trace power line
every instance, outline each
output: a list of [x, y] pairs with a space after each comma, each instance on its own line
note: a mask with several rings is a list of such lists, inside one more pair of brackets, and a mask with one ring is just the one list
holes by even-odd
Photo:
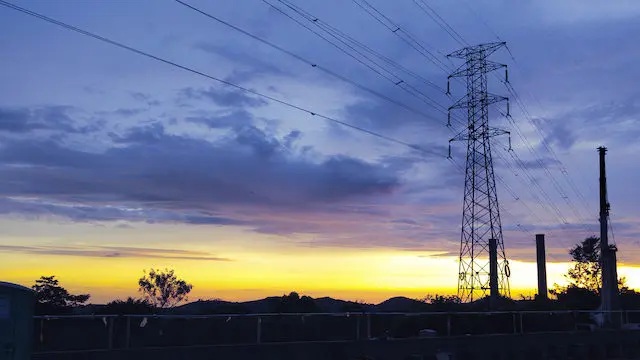
[[393, 138], [387, 136], [331, 117], [320, 114], [308, 109], [268, 95], [244, 87], [174, 62], [154, 55], [96, 34], [79, 28], [16, 5], [3, 0], [0, 0], [0, 5], [23, 13], [78, 33], [95, 39], [137, 54], [189, 72], [215, 81], [242, 91], [251, 94], [258, 96], [296, 110], [307, 113], [314, 117], [318, 117], [337, 124], [398, 144], [429, 154], [445, 157], [445, 154], [441, 154], [431, 150]]
[[[466, 0], [462, 0], [462, 3], [466, 6], [470, 13], [480, 20], [483, 25], [486, 29], [487, 28], [498, 41], [502, 42], [504, 41], [493, 29], [484, 19], [480, 14], [476, 12], [473, 8]], [[511, 54], [510, 50], [507, 45], [507, 51]]]
[[[516, 227], [521, 231], [533, 237], [533, 233], [523, 225], [517, 222], [517, 218], [502, 205], [500, 205], [500, 211], [507, 215], [516, 222]], [[465, 172], [465, 169], [452, 158], [447, 158], [464, 176]], [[496, 180], [499, 180], [503, 185], [507, 186], [503, 179], [500, 176], [496, 174]], [[512, 192], [512, 196], [518, 200], [518, 196], [513, 193]], [[527, 205], [527, 207], [531, 213], [535, 215], [535, 214]], [[512, 190], [508, 191], [511, 192]]]
[[[416, 39], [417, 38], [403, 28], [398, 25], [387, 16], [366, 0], [352, 0], [355, 4], [393, 33], [428, 60], [445, 72], [450, 72], [448, 66]], [[404, 33], [404, 37], [400, 35]]]
[[178, 3], [217, 22], [243, 34], [253, 39], [271, 47], [296, 59], [314, 68], [322, 71], [332, 76], [350, 84], [360, 89], [370, 93], [382, 99], [428, 119], [438, 121], [438, 120], [427, 114], [411, 107], [397, 100], [391, 98], [357, 82], [335, 72], [324, 67], [295, 53], [260, 37], [215, 16], [181, 0], [173, 0]]
[[[342, 44], [342, 46], [316, 31], [310, 27], [267, 0], [261, 0], [266, 4], [283, 15], [327, 42], [342, 52], [368, 68], [403, 90], [412, 95], [431, 107], [446, 115], [446, 109], [441, 105], [423, 92], [403, 79], [397, 74], [383, 66], [363, 52], [371, 52], [370, 48], [352, 38], [347, 36], [335, 28], [309, 13], [292, 4], [284, 4], [291, 10]], [[444, 94], [444, 89], [439, 88]], [[380, 59], [383, 56], [375, 56]]]
[[[583, 206], [589, 214], [589, 206], [584, 196], [577, 187], [569, 175], [565, 165], [564, 165], [548, 142], [538, 124], [534, 121], [523, 100], [514, 87], [508, 83], [507, 87], [514, 97], [518, 105], [522, 110], [525, 117], [537, 133], [541, 140], [541, 142], [545, 148], [556, 162], [561, 165], [560, 171], [563, 176], [573, 191], [581, 201]], [[542, 107], [540, 103], [538, 102], [539, 106]]]
[[[392, 81], [398, 86], [444, 114], [448, 114], [448, 109], [443, 106], [395, 74], [374, 61], [362, 52], [367, 52], [395, 67], [400, 66], [383, 55], [376, 52], [366, 45], [327, 23], [305, 10], [286, 0], [276, 0], [292, 11], [331, 36], [359, 55], [396, 77], [396, 81], [385, 76], [387, 80]], [[405, 30], [400, 28], [391, 20], [379, 10], [365, 0], [353, 0], [356, 4], [362, 8], [368, 13], [373, 16], [387, 28], [395, 34], [402, 33], [410, 39], [403, 38], [404, 42], [408, 42], [415, 48], [420, 47], [436, 60], [439, 59], [426, 49], [409, 33]], [[272, 3], [268, 0], [261, 0], [266, 4], [298, 24], [302, 26], [340, 50], [366, 66], [371, 67], [371, 66], [341, 47], [304, 24]], [[455, 115], [452, 119], [460, 125], [465, 126], [464, 121]], [[400, 68], [410, 74], [415, 74], [401, 67]], [[435, 85], [440, 91], [445, 92], [445, 90]], [[379, 71], [373, 70], [380, 75]], [[447, 65], [441, 62], [446, 67]]]
[[[505, 82], [507, 88], [523, 111], [529, 121], [538, 132], [544, 145], [558, 163], [564, 168], [560, 170], [574, 192], [583, 203], [588, 210], [587, 202], [577, 188], [574, 183], [568, 175], [566, 169], [553, 150], [547, 143], [546, 140], [529, 114], [516, 91], [507, 80]], [[577, 209], [562, 187], [550, 172], [548, 168], [542, 164], [540, 159], [538, 159], [535, 151], [520, 129], [517, 123], [512, 122], [516, 130], [523, 141], [529, 147], [540, 166], [547, 174], [551, 178], [553, 186], [578, 218], [584, 218]], [[417, 5], [455, 40], [459, 43], [463, 43], [468, 44], [466, 40], [441, 17], [434, 8], [430, 6], [425, 0], [412, 0]], [[502, 42], [501, 38], [491, 28], [478, 14], [476, 14], [470, 6], [466, 4], [469, 10], [480, 19], [483, 23], [495, 36], [498, 40]], [[516, 61], [511, 51], [507, 46], [507, 51], [513, 60]], [[527, 171], [527, 169], [523, 167], [523, 171]]]
[[[530, 213], [534, 216], [536, 221], [542, 223], [543, 221], [538, 214], [531, 209], [526, 202], [522, 201], [521, 197], [516, 194], [515, 192], [507, 183], [502, 177], [496, 174], [496, 178], [510, 194], [514, 199], [515, 201], [519, 201], [528, 211]], [[515, 174], [515, 176], [521, 178], [517, 174], [516, 170], [513, 167], [506, 159], [506, 158], [502, 156], [500, 151], [495, 147], [496, 152], [495, 153], [497, 159], [503, 162], [503, 163], [511, 172]], [[540, 200], [536, 197], [539, 204]], [[500, 144], [499, 143], [496, 139], [496, 143]]]
[[[327, 42], [340, 51], [344, 53], [408, 93], [414, 96], [426, 104], [443, 114], [447, 114], [447, 109], [439, 103], [419, 89], [412, 85], [397, 74], [390, 70], [367, 54], [368, 53], [381, 60], [388, 63], [391, 60], [380, 54], [358, 41], [303, 9], [285, 0], [277, 0], [290, 10], [327, 34], [338, 42], [338, 43], [321, 34], [268, 0], [261, 0], [270, 7]], [[461, 120], [456, 118], [454, 120], [463, 125]], [[445, 89], [437, 88], [444, 93]], [[402, 68], [396, 64], [395, 68]]]
[[414, 3], [426, 14], [438, 25], [454, 39], [459, 44], [464, 47], [470, 45], [456, 30], [451, 27], [447, 21], [440, 16], [436, 10], [432, 7], [424, 0], [413, 0]]
[[[516, 123], [512, 120], [516, 132], [528, 149], [530, 153], [534, 156], [536, 162], [540, 168], [544, 171], [551, 181], [554, 188], [572, 210], [576, 216], [578, 220], [584, 219], [562, 187], [548, 168], [537, 155], [536, 151]], [[518, 105], [525, 114], [525, 116], [530, 123], [535, 127], [534, 122], [526, 110], [526, 109], [520, 98], [510, 83], [507, 83], [507, 87]], [[558, 158], [554, 159], [560, 164], [563, 164]], [[592, 229], [586, 228], [584, 229], [588, 231], [592, 231]]]
[[[501, 183], [504, 188], [513, 197], [515, 201], [519, 201], [525, 208], [540, 224], [544, 221], [530, 208], [526, 202], [521, 201], [521, 197], [517, 195], [515, 191], [510, 187], [503, 177], [498, 174], [494, 174], [496, 180]], [[525, 226], [520, 223], [517, 223], [516, 217], [505, 208], [503, 204], [499, 204], [499, 211], [507, 215], [516, 221], [516, 227], [521, 231], [533, 237], [533, 234]], [[499, 153], [496, 153], [498, 159], [502, 160], [513, 173], [518, 176], [511, 164], [504, 159]], [[526, 186], [531, 191], [533, 196], [542, 207], [545, 212], [549, 212], [544, 205], [530, 187]], [[451, 157], [447, 157], [464, 175], [466, 170], [456, 162]], [[455, 135], [457, 135], [457, 131], [449, 127], [450, 131]], [[494, 140], [499, 144], [501, 143], [497, 140]]]
[[[545, 147], [552, 155], [555, 161], [562, 165], [563, 168], [561, 172], [574, 192], [582, 202], [584, 206], [588, 209], [588, 205], [582, 194], [568, 175], [566, 169], [553, 150], [548, 144], [537, 125], [532, 119], [520, 97], [515, 89], [508, 81], [504, 81], [507, 88], [525, 114], [526, 118], [538, 132]], [[511, 122], [523, 141], [529, 147], [540, 166], [547, 174], [551, 178], [553, 186], [578, 218], [584, 218], [577, 209], [562, 187], [553, 176], [547, 167], [542, 164], [540, 159], [538, 159], [535, 151], [520, 129], [517, 123]], [[413, 0], [414, 2], [455, 40], [459, 43], [463, 43], [468, 44], [466, 40], [441, 17], [433, 7], [429, 6], [426, 0]], [[480, 19], [483, 23], [495, 36], [498, 40], [502, 42], [501, 38], [491, 28], [468, 4], [466, 4], [469, 10]], [[512, 59], [516, 62], [515, 58], [510, 50], [507, 46], [507, 50]]]
[[[522, 201], [520, 196], [512, 189], [504, 179], [503, 177], [498, 174], [495, 174], [495, 179], [502, 184], [503, 188], [512, 196], [515, 201], [519, 201], [525, 208], [538, 222], [543, 223], [542, 219], [530, 208], [526, 202]], [[518, 177], [517, 173], [508, 161], [496, 151], [497, 158], [503, 161], [507, 168], [514, 173], [516, 177]], [[549, 211], [546, 207], [540, 200], [530, 186], [524, 184], [531, 192], [534, 198], [543, 209], [547, 214]], [[447, 157], [464, 175], [465, 171], [464, 168], [454, 161], [452, 157]], [[510, 215], [510, 217], [515, 218], [511, 213], [507, 212], [503, 205], [500, 204], [501, 211], [502, 211]], [[450, 130], [455, 136], [458, 132], [450, 127]], [[500, 145], [502, 145], [496, 138], [495, 142]], [[518, 226], [524, 228], [520, 223]], [[529, 232], [528, 230], [524, 232]]]
[[[564, 165], [546, 139], [539, 125], [532, 121], [532, 118], [523, 101], [517, 99], [521, 98], [515, 89], [508, 82], [507, 87], [518, 102], [522, 101], [522, 107], [523, 113], [527, 118], [540, 137], [542, 144], [556, 162], [561, 165], [560, 171], [565, 180], [569, 185], [573, 192], [579, 198], [588, 215], [590, 207], [585, 197], [578, 188], [575, 183], [569, 175], [565, 165]], [[486, 22], [482, 16], [473, 9], [466, 0], [463, 1], [467, 8], [483, 25], [494, 37], [500, 41], [503, 41], [497, 32]], [[506, 48], [518, 71], [520, 72], [520, 65], [508, 45]], [[537, 97], [530, 91], [529, 92], [530, 96], [536, 101], [538, 107], [542, 109], [542, 105]], [[590, 187], [591, 191], [595, 192], [594, 188]]]

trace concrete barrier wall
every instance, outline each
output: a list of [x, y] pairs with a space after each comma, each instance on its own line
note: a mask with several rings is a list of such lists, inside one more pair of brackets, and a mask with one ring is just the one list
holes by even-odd
[[473, 336], [442, 338], [336, 342], [279, 343], [244, 345], [156, 348], [102, 351], [44, 353], [32, 355], [32, 360], [75, 360], [84, 359], [107, 360], [210, 360], [215, 359], [252, 360], [256, 359], [273, 360], [353, 360], [362, 359], [385, 360], [431, 360], [442, 359], [436, 354], [451, 354], [442, 358], [450, 360], [511, 360], [574, 359], [578, 360], [615, 359], [636, 359], [640, 354], [640, 331], [600, 331], [596, 332], [528, 334]]

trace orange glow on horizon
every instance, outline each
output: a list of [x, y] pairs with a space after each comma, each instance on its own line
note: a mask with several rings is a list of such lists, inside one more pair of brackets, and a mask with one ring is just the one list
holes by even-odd
[[[457, 265], [455, 258], [431, 256], [426, 253], [417, 254], [404, 251], [365, 251], [333, 252], [327, 251], [301, 254], [255, 253], [233, 254], [234, 261], [208, 261], [149, 259], [88, 258], [46, 255], [14, 255], [0, 265], [4, 280], [30, 286], [40, 275], [56, 275], [64, 287], [75, 293], [91, 293], [93, 303], [102, 303], [129, 296], [137, 296], [137, 280], [142, 274], [143, 269], [153, 267], [167, 267], [175, 269], [178, 276], [195, 285], [190, 300], [219, 298], [231, 301], [243, 301], [282, 295], [293, 291], [315, 297], [328, 297], [377, 303], [392, 297], [424, 298], [428, 294], [455, 294]], [[534, 263], [512, 261], [512, 297], [534, 296], [537, 282]], [[548, 263], [548, 281], [550, 289], [554, 283], [564, 283], [563, 275], [567, 270], [568, 263]], [[626, 276], [631, 287], [638, 287], [640, 279], [640, 267], [620, 267], [620, 276]]]
[[[310, 247], [305, 243], [309, 239], [302, 236], [290, 238], [258, 234], [233, 227], [192, 227], [177, 225], [137, 225], [133, 230], [106, 229], [87, 224], [68, 224], [33, 222], [0, 221], [0, 227], [27, 229], [34, 233], [30, 237], [4, 236], [1, 245], [33, 249], [29, 252], [5, 251], [0, 266], [1, 280], [31, 286], [42, 275], [56, 275], [62, 285], [73, 293], [90, 293], [92, 303], [104, 303], [114, 299], [139, 296], [136, 283], [145, 268], [173, 268], [176, 274], [194, 285], [190, 300], [219, 298], [231, 301], [245, 301], [286, 294], [292, 291], [315, 297], [329, 297], [376, 303], [395, 296], [423, 298], [428, 294], [456, 294], [458, 265], [456, 257], [444, 256], [442, 251], [412, 251], [397, 249], [365, 249], [341, 247]], [[511, 260], [511, 281], [512, 297], [534, 296], [537, 284], [535, 263]], [[549, 289], [554, 283], [565, 284], [564, 275], [569, 264], [549, 262], [547, 268]], [[640, 268], [621, 264], [618, 275], [627, 277], [629, 287], [640, 288]], [[118, 257], [81, 253], [95, 246], [120, 248]], [[179, 257], [198, 251], [212, 258], [228, 259], [228, 261], [206, 260], [190, 260]], [[79, 249], [80, 253], [73, 255], [59, 251], [39, 252], [47, 247], [60, 250]], [[161, 251], [173, 251], [180, 255], [173, 258], [154, 255], [170, 254]], [[144, 249], [127, 255], [125, 250], [132, 248]]]

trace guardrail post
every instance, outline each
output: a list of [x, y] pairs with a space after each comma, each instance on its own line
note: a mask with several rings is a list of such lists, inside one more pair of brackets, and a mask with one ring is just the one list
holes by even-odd
[[514, 311], [514, 313], [512, 313], [512, 317], [513, 331], [514, 334], [517, 333], [516, 316], [517, 315]]
[[108, 349], [112, 349], [113, 347], [113, 330], [114, 322], [113, 317], [109, 317], [108, 320]]
[[358, 315], [356, 317], [356, 340], [360, 340], [360, 331], [361, 321], [361, 317], [362, 316]]
[[44, 326], [45, 322], [43, 317], [40, 321], [40, 329], [39, 338], [40, 344], [43, 344], [44, 342]]
[[519, 313], [520, 330], [520, 333], [524, 334], [523, 319], [523, 313]]
[[369, 314], [367, 314], [366, 325], [367, 340], [370, 340], [371, 338], [371, 315]]
[[132, 317], [128, 316], [126, 318], [126, 331], [125, 346], [126, 348], [130, 348], [131, 344], [131, 318]]
[[256, 339], [256, 343], [260, 344], [261, 342], [261, 327], [262, 319], [259, 315], [257, 318], [257, 326]]
[[448, 313], [447, 316], [447, 336], [451, 336], [452, 329], [451, 318], [451, 314]]

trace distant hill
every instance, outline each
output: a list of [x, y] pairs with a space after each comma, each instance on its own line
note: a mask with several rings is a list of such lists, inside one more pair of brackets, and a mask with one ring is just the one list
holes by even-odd
[[357, 302], [335, 299], [328, 297], [314, 299], [315, 304], [324, 312], [366, 312], [371, 311], [375, 305], [359, 303]]
[[200, 300], [182, 305], [171, 310], [171, 313], [184, 315], [185, 314], [195, 315], [196, 314], [234, 313], [250, 313], [249, 309], [245, 307], [240, 303], [237, 303], [219, 300]]
[[[185, 304], [172, 309], [161, 311], [161, 313], [183, 315], [232, 314], [287, 313], [355, 313], [359, 312], [378, 313], [400, 312], [404, 313], [438, 311], [483, 311], [488, 309], [488, 299], [482, 299], [469, 303], [438, 303], [428, 304], [422, 301], [405, 297], [394, 297], [377, 304], [372, 304], [336, 299], [329, 297], [313, 298], [292, 293], [278, 297], [274, 296], [256, 300], [241, 302], [233, 302], [221, 300], [200, 300]], [[91, 304], [77, 307], [71, 310], [72, 314], [80, 315], [103, 314], [117, 314], [111, 306]], [[533, 302], [517, 301], [509, 299], [501, 299], [499, 305], [502, 310], [522, 310], [537, 305]], [[137, 314], [146, 313], [134, 308], [124, 313]]]
[[[235, 302], [220, 300], [200, 300], [188, 303], [162, 312], [179, 315], [233, 314], [282, 313], [340, 313], [349, 312], [353, 313], [362, 312], [406, 312], [449, 311], [456, 310], [460, 311], [479, 310], [486, 306], [485, 301], [479, 301], [469, 304], [461, 304], [429, 305], [422, 301], [405, 297], [394, 297], [377, 304], [372, 304], [336, 299], [330, 297], [312, 298], [293, 293], [288, 295], [268, 297], [263, 299], [241, 302]], [[73, 314], [89, 314], [110, 313], [109, 306], [92, 304], [73, 309]]]
[[249, 309], [251, 313], [268, 313], [273, 311], [281, 301], [281, 297], [277, 297], [273, 296], [274, 297], [269, 297], [259, 300], [249, 301], [241, 303]]
[[[176, 314], [217, 314], [260, 313], [271, 313], [281, 308], [283, 297], [266, 297], [268, 298], [243, 302], [231, 302], [219, 300], [201, 300], [182, 305], [171, 310], [170, 312]], [[394, 297], [376, 305], [330, 298], [329, 296], [320, 298], [312, 299], [315, 306], [315, 312], [331, 313], [350, 312], [407, 312], [424, 310], [425, 304], [420, 301], [403, 297]]]
[[421, 301], [404, 297], [395, 297], [387, 300], [379, 304], [374, 306], [375, 311], [380, 312], [411, 312], [422, 311], [426, 310], [427, 305]]

